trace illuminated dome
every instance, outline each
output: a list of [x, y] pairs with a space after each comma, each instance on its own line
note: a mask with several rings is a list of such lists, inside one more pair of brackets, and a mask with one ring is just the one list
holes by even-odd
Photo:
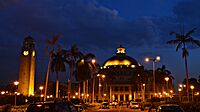
[[121, 46], [118, 48], [117, 47], [117, 51], [116, 55], [110, 58], [106, 61], [105, 62], [103, 66], [106, 67], [110, 66], [123, 65], [129, 66], [134, 68], [140, 66], [138, 62], [134, 59], [131, 57], [126, 55], [125, 48]]

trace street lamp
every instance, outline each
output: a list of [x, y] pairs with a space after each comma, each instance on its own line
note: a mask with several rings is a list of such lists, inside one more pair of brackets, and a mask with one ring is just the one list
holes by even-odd
[[193, 93], [194, 86], [192, 85], [190, 86], [192, 93], [192, 103], [194, 101], [193, 96], [194, 96]]
[[153, 91], [154, 93], [153, 94], [157, 93], [155, 91], [155, 62], [161, 61], [160, 60], [160, 56], [156, 56], [156, 58], [147, 58], [149, 57], [145, 58], [146, 63], [147, 62], [152, 61], [153, 65]]
[[165, 77], [166, 85], [167, 89], [167, 93], [169, 93], [168, 89], [168, 85], [169, 77]]
[[41, 92], [40, 102], [41, 100], [42, 102], [42, 96], [43, 96], [42, 92], [44, 88], [45, 87], [41, 86], [39, 88]]
[[93, 83], [92, 87], [93, 85], [92, 90], [92, 103], [94, 103], [95, 95], [95, 88], [94, 90], [95, 86], [95, 80], [96, 66], [96, 60], [94, 59], [92, 59], [92, 63], [94, 66], [95, 67], [93, 75]]
[[179, 100], [181, 103], [181, 93], [182, 89], [180, 88], [178, 89], [179, 93]]
[[143, 101], [145, 101], [145, 84], [142, 84], [143, 88]]
[[99, 86], [98, 97], [100, 100], [101, 94], [101, 88], [102, 86], [100, 80], [101, 82], [101, 77], [103, 80], [106, 76], [103, 74], [97, 74], [97, 76], [99, 79]]
[[[165, 77], [166, 85], [167, 90], [165, 91], [167, 91], [167, 95], [170, 95], [169, 94], [168, 85], [169, 77]], [[169, 98], [165, 99], [168, 100], [168, 99]], [[167, 96], [167, 97], [168, 97], [169, 96]]]
[[14, 81], [14, 85], [16, 86], [16, 92], [13, 93], [15, 93], [15, 97], [14, 102], [15, 100], [14, 104], [16, 107], [17, 97], [17, 90], [19, 83], [19, 81]]

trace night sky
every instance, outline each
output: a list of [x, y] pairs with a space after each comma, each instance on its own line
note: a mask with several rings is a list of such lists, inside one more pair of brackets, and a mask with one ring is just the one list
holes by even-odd
[[[19, 58], [23, 40], [26, 36], [30, 35], [36, 40], [36, 53], [37, 57], [36, 64], [36, 82], [40, 82], [45, 80], [45, 74], [47, 67], [47, 60], [48, 58], [45, 53], [45, 40], [58, 33], [61, 35], [59, 42], [63, 48], [69, 49], [72, 44], [76, 44], [84, 53], [93, 52], [97, 57], [97, 62], [101, 64], [107, 59], [116, 54], [116, 48], [122, 45], [126, 48], [127, 55], [128, 55], [134, 58], [147, 69], [152, 69], [152, 63], [148, 63], [144, 62], [144, 58], [147, 56], [155, 57], [160, 54], [162, 60], [156, 64], [156, 68], [166, 64], [166, 68], [172, 72], [172, 74], [175, 78], [175, 83], [179, 83], [185, 78], [185, 72], [184, 61], [181, 56], [181, 49], [179, 52], [175, 52], [175, 46], [167, 45], [166, 41], [176, 38], [168, 34], [172, 31], [178, 32], [183, 31], [187, 31], [195, 27], [197, 30], [192, 36], [196, 39], [200, 39], [200, 14], [199, 10], [200, 4], [200, 0], [0, 0], [0, 53], [1, 51], [0, 60], [0, 85], [6, 85], [18, 79], [19, 69]], [[200, 55], [200, 49], [195, 49], [191, 48], [189, 51], [189, 56], [188, 60], [189, 66], [189, 76], [197, 78], [200, 73], [200, 63], [199, 59]], [[60, 74], [60, 79], [66, 83], [68, 72], [65, 74]], [[54, 81], [55, 75], [51, 74], [50, 79]]]

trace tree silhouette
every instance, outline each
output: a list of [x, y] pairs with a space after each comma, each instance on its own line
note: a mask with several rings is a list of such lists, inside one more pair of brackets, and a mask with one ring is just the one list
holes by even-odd
[[187, 45], [189, 43], [196, 45], [199, 47], [200, 45], [200, 41], [198, 40], [193, 39], [191, 35], [191, 34], [195, 32], [196, 28], [193, 28], [193, 29], [186, 33], [187, 34], [181, 33], [180, 34], [175, 32], [171, 32], [170, 35], [173, 35], [174, 34], [176, 38], [174, 39], [176, 40], [171, 40], [167, 41], [167, 44], [173, 44], [177, 45], [176, 47], [176, 51], [178, 51], [178, 49], [182, 48], [182, 58], [184, 58], [185, 62], [186, 78], [186, 84], [187, 92], [188, 102], [189, 100], [189, 92], [188, 77], [188, 68], [187, 59], [188, 53], [186, 44]]

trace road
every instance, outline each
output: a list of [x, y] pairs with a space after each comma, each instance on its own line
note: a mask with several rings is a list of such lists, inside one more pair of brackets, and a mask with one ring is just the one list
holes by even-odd
[[111, 107], [108, 109], [99, 109], [99, 107], [95, 107], [89, 108], [85, 111], [88, 112], [148, 112], [148, 110], [142, 111], [139, 109], [132, 109], [128, 108], [125, 106], [119, 106], [121, 107], [113, 108], [115, 107]]

